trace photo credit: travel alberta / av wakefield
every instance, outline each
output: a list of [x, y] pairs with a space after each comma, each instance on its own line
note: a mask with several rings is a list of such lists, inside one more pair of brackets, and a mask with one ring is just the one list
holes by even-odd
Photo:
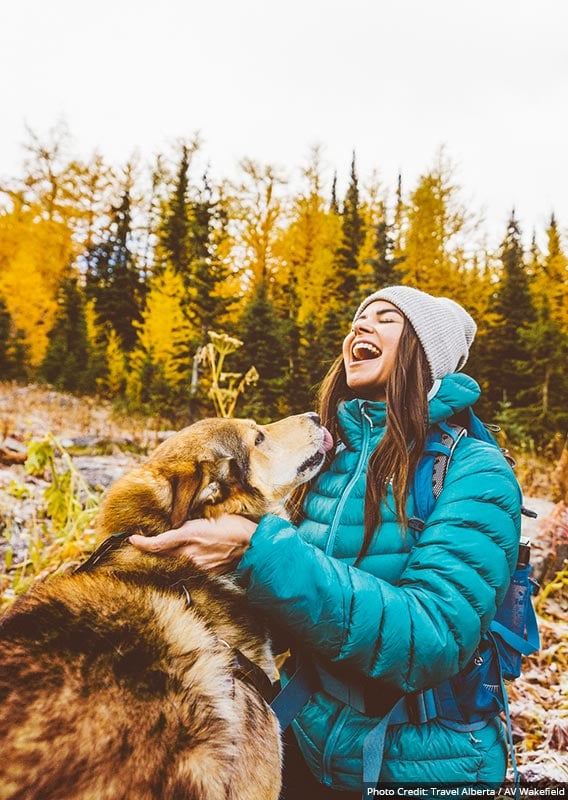
[[424, 798], [437, 798], [439, 799], [457, 797], [501, 798], [506, 797], [520, 798], [525, 797], [566, 797], [568, 793], [568, 783], [551, 782], [523, 783], [518, 784], [510, 783], [494, 787], [460, 786], [449, 785], [445, 786], [415, 785], [387, 784], [375, 787], [371, 786], [365, 787], [365, 796], [370, 798], [391, 797]]

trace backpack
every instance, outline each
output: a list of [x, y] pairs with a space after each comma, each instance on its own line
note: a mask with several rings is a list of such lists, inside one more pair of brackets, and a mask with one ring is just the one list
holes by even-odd
[[[389, 726], [410, 721], [419, 725], [435, 718], [449, 729], [471, 731], [485, 726], [489, 719], [504, 712], [515, 783], [519, 781], [515, 757], [505, 681], [517, 678], [521, 673], [521, 657], [538, 651], [540, 645], [537, 622], [531, 598], [539, 585], [530, 577], [530, 547], [527, 541], [521, 540], [517, 565], [507, 592], [488, 631], [483, 637], [468, 664], [456, 675], [434, 688], [402, 697], [366, 738], [363, 747], [363, 782], [365, 787], [376, 786], [380, 774], [386, 733]], [[433, 426], [428, 436], [425, 449], [414, 476], [415, 515], [408, 520], [409, 527], [421, 533], [443, 487], [453, 453], [461, 438], [468, 436], [500, 448], [488, 426], [484, 425], [470, 407], [449, 421]], [[329, 672], [322, 664], [302, 655], [297, 660], [297, 668], [271, 704], [283, 730], [288, 726], [315, 690], [321, 688], [338, 699], [371, 716], [364, 686], [361, 682], [346, 681]], [[522, 506], [522, 513], [533, 518], [538, 515]], [[502, 452], [511, 463], [507, 451]]]
[[[502, 712], [505, 714], [514, 778], [518, 783], [518, 775], [514, 751], [505, 680], [514, 680], [520, 676], [522, 656], [536, 652], [540, 646], [537, 618], [532, 603], [532, 597], [539, 585], [530, 575], [530, 543], [525, 539], [521, 539], [516, 567], [505, 597], [469, 663], [458, 674], [435, 689], [439, 719], [441, 723], [454, 728], [471, 730], [473, 726], [481, 727], [490, 718]], [[483, 424], [470, 407], [460, 414], [458, 418], [435, 426], [428, 439], [423, 457], [415, 473], [414, 490], [416, 516], [409, 520], [409, 526], [420, 532], [433, 509], [435, 502], [441, 491], [453, 452], [461, 438], [467, 435], [499, 448], [489, 426]], [[536, 513], [522, 506], [521, 514], [535, 519]], [[501, 451], [514, 468], [514, 463], [505, 449]]]

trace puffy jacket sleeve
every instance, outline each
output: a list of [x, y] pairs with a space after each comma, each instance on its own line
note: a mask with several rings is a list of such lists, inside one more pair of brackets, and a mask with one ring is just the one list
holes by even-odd
[[515, 564], [519, 542], [521, 497], [516, 479], [500, 452], [490, 445], [468, 438], [461, 440], [449, 468], [444, 486], [417, 544], [412, 547], [397, 586], [325, 554], [302, 539], [291, 524], [270, 514], [262, 519], [237, 569], [251, 601], [323, 658], [343, 663], [365, 676], [382, 679], [406, 692], [435, 685], [455, 673], [467, 662], [505, 594]]

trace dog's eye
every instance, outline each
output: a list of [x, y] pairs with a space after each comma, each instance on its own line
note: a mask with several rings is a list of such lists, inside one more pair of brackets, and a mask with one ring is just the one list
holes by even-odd
[[255, 443], [256, 446], [260, 445], [264, 440], [265, 439], [265, 435], [262, 431], [258, 431], [256, 436]]

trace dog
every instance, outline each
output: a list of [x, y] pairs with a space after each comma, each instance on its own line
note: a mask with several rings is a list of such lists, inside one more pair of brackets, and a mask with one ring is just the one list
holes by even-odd
[[316, 414], [302, 414], [262, 426], [249, 420], [209, 419], [197, 422], [165, 440], [143, 464], [126, 474], [110, 487], [96, 521], [97, 534], [104, 542], [80, 569], [37, 583], [0, 619], [0, 800], [254, 800], [277, 800], [280, 791], [281, 752], [279, 724], [267, 701], [275, 671], [266, 622], [248, 607], [244, 593], [230, 577], [214, 577], [197, 568], [189, 559], [141, 553], [126, 541], [131, 533], [154, 535], [182, 524], [187, 519], [239, 512], [256, 520], [266, 512], [283, 514], [283, 502], [291, 490], [316, 474], [333, 442]]

